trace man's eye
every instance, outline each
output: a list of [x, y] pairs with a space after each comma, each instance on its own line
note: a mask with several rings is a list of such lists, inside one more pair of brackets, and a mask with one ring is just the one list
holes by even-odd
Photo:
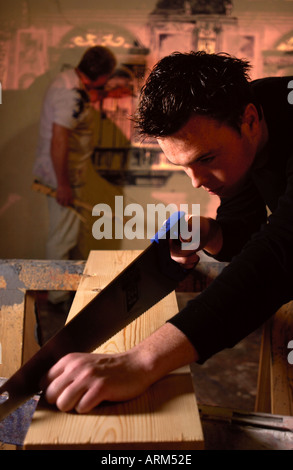
[[202, 159], [201, 158], [201, 163], [202, 163], [206, 164], [211, 162], [213, 161], [215, 157], [213, 156], [209, 156], [211, 157], [206, 157]]

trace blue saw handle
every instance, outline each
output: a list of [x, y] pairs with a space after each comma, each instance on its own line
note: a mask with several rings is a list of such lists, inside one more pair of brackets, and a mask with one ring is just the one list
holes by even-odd
[[158, 250], [157, 248], [158, 254], [160, 267], [164, 274], [171, 278], [176, 280], [179, 282], [185, 278], [188, 273], [192, 271], [184, 268], [178, 263], [171, 258], [169, 244], [169, 239], [174, 239], [175, 243], [177, 241], [180, 243], [179, 237], [180, 233], [180, 221], [185, 217], [185, 213], [183, 211], [179, 211], [174, 213], [166, 220], [162, 226], [151, 240], [152, 244], [157, 244]]
[[170, 239], [171, 238], [179, 241], [180, 229], [180, 220], [184, 218], [185, 216], [185, 212], [181, 211], [177, 211], [179, 212], [174, 212], [164, 223], [162, 226], [151, 240], [153, 242], [159, 243], [161, 239], [162, 240]]

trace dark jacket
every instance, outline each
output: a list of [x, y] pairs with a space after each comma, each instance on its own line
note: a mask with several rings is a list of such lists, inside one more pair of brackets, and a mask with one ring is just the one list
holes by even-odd
[[217, 352], [227, 347], [232, 347], [238, 342], [261, 325], [284, 304], [293, 299], [293, 105], [289, 103], [288, 97], [290, 90], [287, 85], [293, 77], [277, 77], [257, 80], [251, 83], [255, 97], [261, 104], [269, 133], [269, 139], [265, 151], [256, 157], [248, 182], [237, 195], [229, 199], [222, 199], [217, 214], [217, 219], [223, 231], [223, 248], [216, 258], [221, 261], [230, 261], [228, 265], [212, 284], [175, 316], [170, 321], [188, 337], [198, 352], [201, 363]]

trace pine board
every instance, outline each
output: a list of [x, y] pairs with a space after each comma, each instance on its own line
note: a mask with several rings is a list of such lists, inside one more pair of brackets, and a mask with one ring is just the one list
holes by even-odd
[[[102, 404], [89, 414], [63, 413], [43, 404], [39, 406], [35, 414], [24, 443], [24, 449], [142, 449], [146, 450], [159, 449], [180, 449], [190, 450], [203, 448], [203, 435], [189, 367], [176, 371], [160, 380], [141, 396], [125, 403]], [[140, 251], [92, 251], [88, 259], [69, 316], [68, 320], [93, 298], [98, 290], [104, 287], [138, 255]], [[157, 328], [178, 311], [175, 293], [172, 293], [96, 350], [97, 352], [110, 353], [125, 351], [139, 342]]]

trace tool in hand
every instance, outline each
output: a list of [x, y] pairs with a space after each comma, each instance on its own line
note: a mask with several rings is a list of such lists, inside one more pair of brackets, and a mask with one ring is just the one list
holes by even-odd
[[[91, 213], [92, 213], [93, 206], [88, 203], [81, 200], [77, 198], [74, 198], [73, 203], [72, 205], [68, 206], [68, 208], [74, 212], [80, 219], [82, 222], [86, 222], [86, 218], [82, 216], [82, 214], [78, 210], [83, 209]], [[56, 193], [57, 193], [55, 189], [49, 186], [45, 185], [37, 180], [35, 180], [32, 185], [32, 189], [35, 191], [51, 197], [56, 198]]]
[[68, 323], [54, 336], [11, 377], [0, 388], [0, 395], [4, 394], [8, 397], [0, 406], [0, 421], [33, 396], [39, 393], [40, 381], [49, 369], [62, 357], [71, 352], [91, 352], [174, 290], [180, 281], [189, 273], [177, 263], [171, 259], [169, 247], [169, 239], [179, 239], [180, 225], [183, 221], [185, 216], [184, 212], [175, 212], [165, 223], [155, 236], [149, 246], [113, 280], [100, 292]]

